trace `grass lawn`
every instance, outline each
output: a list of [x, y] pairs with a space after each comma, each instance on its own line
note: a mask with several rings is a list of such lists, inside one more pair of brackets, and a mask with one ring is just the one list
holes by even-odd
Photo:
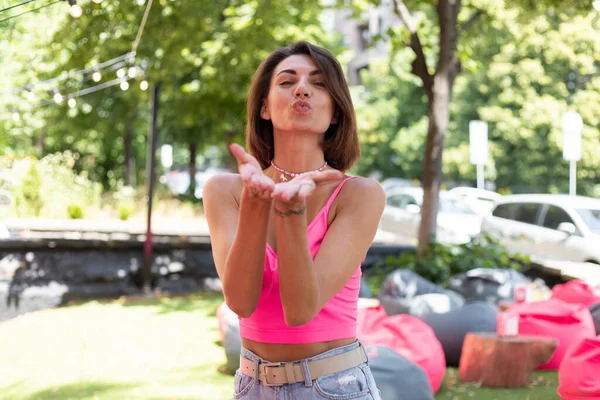
[[[225, 362], [224, 350], [218, 343], [217, 322], [215, 312], [223, 297], [212, 295], [195, 295], [185, 297], [153, 299], [134, 299], [105, 302], [91, 302], [29, 314], [0, 323], [0, 400], [88, 399], [93, 400], [152, 400], [231, 399], [233, 377], [218, 370]], [[537, 373], [530, 388], [507, 390], [494, 390], [457, 383], [456, 369], [448, 369], [444, 383], [435, 399], [528, 400], [560, 400], [556, 393], [557, 373]]]

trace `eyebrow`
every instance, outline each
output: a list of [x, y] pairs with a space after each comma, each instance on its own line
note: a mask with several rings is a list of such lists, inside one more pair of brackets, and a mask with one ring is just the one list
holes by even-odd
[[[278, 76], [284, 73], [288, 73], [294, 75], [298, 74], [297, 73], [295, 70], [291, 69], [285, 69], [281, 71], [276, 75]], [[322, 72], [318, 70], [314, 70], [310, 72], [309, 75], [310, 76], [320, 75], [321, 73]]]

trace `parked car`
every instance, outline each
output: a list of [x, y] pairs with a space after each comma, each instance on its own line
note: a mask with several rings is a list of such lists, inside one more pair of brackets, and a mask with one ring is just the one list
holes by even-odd
[[480, 189], [469, 187], [456, 187], [448, 191], [450, 192], [464, 197], [465, 200], [471, 203], [473, 209], [482, 217], [488, 214], [492, 209], [495, 202], [499, 201], [502, 197], [500, 194], [489, 190]]
[[[418, 240], [418, 231], [421, 219], [420, 213], [423, 200], [423, 189], [419, 187], [405, 187], [393, 189], [387, 192], [386, 203], [379, 225], [380, 230], [393, 233], [414, 243]], [[440, 196], [437, 220], [437, 241], [446, 244], [457, 244], [466, 243], [480, 233], [481, 217], [476, 213], [468, 202], [463, 201], [461, 196], [442, 190]]]
[[398, 188], [407, 187], [419, 187], [420, 184], [413, 180], [402, 178], [387, 178], [380, 183], [385, 192]]
[[483, 233], [499, 237], [501, 242], [512, 252], [518, 252], [546, 259], [580, 262], [600, 263], [600, 200], [588, 197], [550, 194], [530, 194], [526, 195], [513, 195], [505, 196], [495, 205], [493, 210], [483, 220], [481, 229]]
[[[172, 193], [180, 195], [187, 193], [190, 183], [189, 169], [175, 169], [177, 170], [172, 170], [160, 177], [160, 182], [166, 185]], [[208, 180], [212, 176], [220, 173], [229, 172], [228, 170], [217, 168], [209, 168], [204, 171], [196, 171], [195, 177], [196, 185], [194, 194], [196, 199], [202, 199], [204, 185]]]

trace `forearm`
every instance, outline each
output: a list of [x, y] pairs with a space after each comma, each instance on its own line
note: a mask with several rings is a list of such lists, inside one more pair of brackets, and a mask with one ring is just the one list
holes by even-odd
[[297, 326], [308, 322], [314, 317], [319, 299], [319, 286], [307, 240], [307, 225], [305, 212], [299, 215], [290, 212], [287, 216], [276, 215], [275, 225], [276, 229], [278, 256], [278, 269], [280, 289], [280, 293], [286, 324], [290, 326]]
[[235, 236], [226, 259], [223, 286], [223, 291], [227, 304], [234, 312], [242, 317], [249, 317], [254, 311], [259, 301], [262, 285], [265, 257], [267, 230], [271, 205], [271, 200], [258, 199], [254, 198], [244, 189], [241, 197], [238, 224]]

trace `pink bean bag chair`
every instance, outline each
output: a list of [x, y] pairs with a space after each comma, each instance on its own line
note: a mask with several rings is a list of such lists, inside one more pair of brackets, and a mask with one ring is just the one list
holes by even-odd
[[229, 326], [239, 324], [239, 318], [223, 301], [218, 308], [216, 314], [218, 322], [218, 328], [221, 342], [224, 342], [225, 336]]
[[584, 339], [570, 347], [564, 357], [559, 369], [559, 382], [558, 393], [563, 400], [600, 400], [600, 336], [597, 337]]
[[431, 328], [418, 318], [404, 314], [388, 316], [382, 306], [359, 308], [357, 332], [358, 338], [367, 346], [385, 346], [392, 349], [409, 360], [421, 367], [426, 373], [434, 393], [438, 391], [445, 374], [446, 362], [442, 347]]
[[575, 343], [587, 338], [595, 338], [595, 328], [590, 311], [585, 305], [568, 303], [557, 299], [519, 304], [510, 308], [507, 312], [519, 314], [518, 335], [535, 335], [555, 338], [560, 342], [549, 362], [538, 367], [538, 370], [557, 370], [567, 350]]
[[600, 285], [590, 285], [581, 280], [573, 280], [566, 283], [554, 286], [552, 290], [552, 294], [551, 298], [555, 298], [570, 303], [583, 304], [589, 307], [593, 304], [600, 302]]

